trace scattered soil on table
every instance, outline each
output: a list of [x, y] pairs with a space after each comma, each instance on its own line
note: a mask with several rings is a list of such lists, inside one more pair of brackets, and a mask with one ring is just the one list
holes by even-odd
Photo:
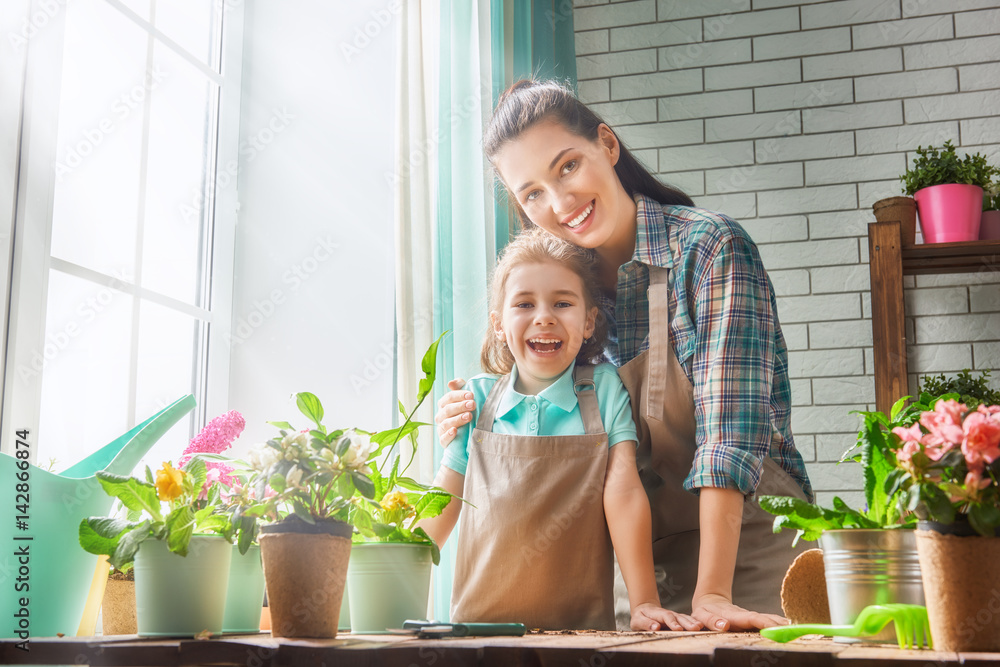
[[537, 628], [527, 630], [526, 634], [534, 636], [558, 636], [562, 635], [579, 636], [608, 637], [640, 637], [655, 636], [659, 633], [642, 631], [616, 631], [594, 630], [544, 630]]

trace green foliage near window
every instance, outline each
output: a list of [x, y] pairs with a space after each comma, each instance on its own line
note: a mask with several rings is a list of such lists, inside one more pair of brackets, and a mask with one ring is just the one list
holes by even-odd
[[966, 405], [969, 410], [974, 410], [979, 404], [990, 405], [1000, 404], [1000, 391], [989, 388], [990, 370], [983, 370], [978, 377], [972, 377], [970, 369], [964, 369], [955, 376], [946, 378], [944, 374], [936, 376], [923, 376], [918, 393], [922, 395], [927, 394], [937, 397], [944, 397], [948, 395], [958, 395], [948, 397], [953, 398]]
[[948, 184], [967, 184], [976, 185], [985, 189], [990, 185], [992, 177], [998, 174], [998, 170], [989, 164], [983, 155], [976, 153], [959, 159], [954, 146], [947, 140], [941, 149], [930, 146], [926, 148], [918, 146], [912, 168], [907, 170], [901, 178], [905, 194], [912, 196], [918, 190], [935, 185]]

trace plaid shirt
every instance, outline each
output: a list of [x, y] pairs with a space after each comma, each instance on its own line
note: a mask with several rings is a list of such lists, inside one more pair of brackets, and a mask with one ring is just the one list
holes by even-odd
[[683, 486], [691, 491], [702, 487], [736, 488], [750, 497], [760, 481], [764, 457], [770, 456], [800, 485], [809, 499], [814, 497], [803, 460], [795, 447], [790, 426], [791, 400], [786, 348], [778, 320], [774, 293], [756, 247], [744, 229], [728, 217], [700, 209], [678, 206], [664, 206], [641, 194], [637, 196], [637, 238], [633, 259], [618, 269], [617, 302], [608, 299], [602, 304], [609, 323], [610, 342], [605, 354], [619, 367], [648, 348], [649, 308], [647, 294], [650, 265], [670, 269], [670, 337], [678, 361], [693, 383], [697, 448], [692, 469]]

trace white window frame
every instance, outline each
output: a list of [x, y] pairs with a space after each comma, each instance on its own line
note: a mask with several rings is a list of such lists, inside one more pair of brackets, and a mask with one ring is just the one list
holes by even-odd
[[[202, 363], [196, 378], [200, 401], [195, 414], [195, 426], [228, 409], [230, 356], [227, 341], [231, 331], [237, 188], [209, 187], [213, 217], [207, 233], [209, 246], [207, 308], [192, 306], [134, 285], [127, 285], [112, 277], [50, 257], [52, 215], [55, 187], [56, 137], [61, 79], [60, 67], [41, 68], [37, 52], [61, 47], [65, 30], [64, 0], [2, 0], [14, 4], [23, 21], [46, 16], [44, 28], [34, 32], [18, 59], [0, 58], [0, 85], [8, 86], [20, 74], [19, 94], [0, 102], [0, 118], [21, 117], [20, 127], [0, 129], [0, 177], [11, 161], [19, 178], [0, 182], [0, 235], [9, 228], [4, 264], [5, 323], [0, 371], [2, 375], [0, 426], [0, 450], [11, 454], [15, 432], [27, 428], [31, 434], [38, 434], [43, 374], [18, 377], [18, 368], [31, 368], [32, 356], [44, 348], [46, 303], [49, 271], [52, 267], [99, 284], [104, 283], [136, 298], [133, 309], [131, 377], [127, 418], [129, 428], [150, 415], [135, 415], [138, 298], [158, 303], [202, 320], [206, 335], [201, 336]], [[222, 12], [221, 74], [193, 58], [161, 32], [116, 0], [103, 0], [219, 84], [216, 150], [210, 173], [217, 176], [220, 168], [235, 173], [238, 157], [244, 14], [244, 3], [227, 0], [214, 3]], [[30, 448], [33, 462], [38, 447]]]

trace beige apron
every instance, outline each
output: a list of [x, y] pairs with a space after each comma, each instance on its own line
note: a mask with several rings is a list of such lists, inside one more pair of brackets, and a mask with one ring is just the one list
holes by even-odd
[[569, 436], [528, 436], [494, 433], [492, 429], [498, 405], [510, 381], [510, 374], [498, 380], [485, 402], [470, 441], [463, 497], [473, 506], [465, 505], [461, 514], [458, 551], [452, 595], [451, 620], [457, 622], [522, 622], [530, 628], [563, 629], [614, 629], [613, 552], [603, 507], [603, 490], [608, 457], [608, 438], [603, 426], [594, 387], [592, 366], [578, 366], [574, 371], [575, 389], [587, 435]]
[[[654, 562], [658, 589], [662, 606], [678, 612], [690, 613], [692, 596], [696, 585], [699, 550], [699, 498], [682, 486], [693, 465], [696, 430], [692, 383], [676, 357], [669, 339], [670, 314], [668, 307], [671, 272], [667, 269], [649, 266], [650, 283], [649, 294], [650, 325], [649, 348], [619, 369], [619, 374], [630, 395], [638, 434], [637, 460], [642, 481], [650, 500], [652, 516]], [[789, 564], [806, 546], [801, 542], [797, 550], [791, 547], [791, 533], [772, 534], [773, 516], [761, 509], [755, 500], [746, 500], [732, 591], [734, 604], [753, 611], [780, 614], [780, 585]], [[787, 495], [805, 499], [802, 488], [769, 456], [766, 460], [756, 495]], [[624, 587], [619, 578], [616, 589], [620, 628], [628, 608]]]

